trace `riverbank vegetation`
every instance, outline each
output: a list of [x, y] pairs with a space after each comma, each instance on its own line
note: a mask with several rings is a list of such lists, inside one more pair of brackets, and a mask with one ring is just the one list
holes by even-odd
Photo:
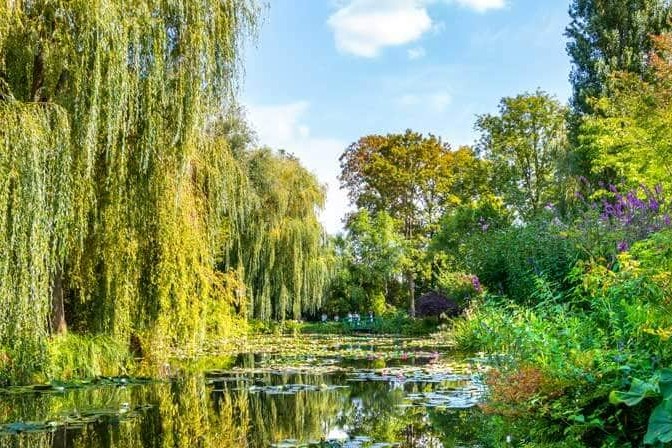
[[[207, 347], [251, 333], [349, 333], [359, 330], [417, 335], [438, 331], [460, 351], [489, 355], [489, 400], [482, 406], [501, 433], [520, 446], [664, 446], [672, 442], [672, 27], [672, 9], [666, 0], [609, 1], [572, 0], [567, 33], [574, 96], [568, 105], [540, 89], [501, 99], [496, 113], [477, 116], [474, 127], [479, 137], [474, 145], [455, 148], [437, 136], [413, 131], [363, 136], [343, 150], [340, 180], [355, 210], [346, 217], [342, 235], [327, 237], [317, 215], [325, 200], [325, 186], [288, 151], [274, 151], [256, 140], [235, 97], [243, 45], [254, 36], [262, 8], [252, 0], [138, 1], [130, 13], [122, 1], [75, 1], [0, 2], [0, 363], [0, 385], [25, 384], [38, 380], [121, 375], [145, 362], [161, 370], [170, 356], [194, 358]], [[362, 315], [362, 328], [345, 320], [349, 312]]]
[[573, 1], [567, 34], [575, 96], [567, 107], [541, 90], [501, 99], [497, 113], [479, 116], [474, 127], [480, 136], [473, 148], [454, 149], [436, 138], [411, 133], [367, 136], [352, 145], [342, 156], [342, 180], [358, 210], [349, 217], [346, 236], [337, 241], [338, 267], [331, 298], [334, 310], [343, 303], [364, 309], [405, 304], [414, 312], [414, 295], [436, 290], [458, 306], [463, 316], [453, 320], [446, 333], [460, 351], [489, 353], [495, 363], [487, 378], [491, 394], [483, 409], [521, 446], [664, 446], [672, 442], [672, 413], [670, 387], [672, 312], [670, 281], [672, 230], [670, 192], [671, 64], [670, 6], [664, 2], [638, 2], [637, 12], [616, 1], [606, 7], [594, 1]]

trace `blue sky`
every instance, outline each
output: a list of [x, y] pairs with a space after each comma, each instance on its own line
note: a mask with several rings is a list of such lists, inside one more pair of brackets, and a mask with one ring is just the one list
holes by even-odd
[[339, 156], [350, 143], [367, 134], [401, 132], [408, 128], [438, 135], [455, 147], [473, 143], [476, 138], [473, 126], [477, 114], [495, 112], [500, 98], [540, 88], [566, 102], [570, 95], [569, 60], [565, 52], [564, 28], [568, 21], [568, 0], [272, 0], [266, 12], [257, 43], [246, 49], [245, 76], [241, 100], [258, 135], [259, 143], [292, 152], [328, 186], [328, 201], [322, 219], [328, 231], [335, 233], [341, 229], [341, 219], [348, 210], [346, 194], [338, 189]]

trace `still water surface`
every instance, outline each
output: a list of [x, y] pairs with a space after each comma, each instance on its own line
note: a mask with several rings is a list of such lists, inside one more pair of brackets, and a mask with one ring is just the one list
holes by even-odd
[[476, 406], [484, 394], [477, 365], [467, 360], [456, 360], [447, 348], [435, 343], [408, 339], [313, 337], [300, 339], [276, 338], [251, 343], [239, 354], [220, 358], [210, 363], [181, 363], [166, 380], [124, 378], [100, 379], [88, 383], [35, 390], [20, 389], [0, 391], [0, 448], [48, 447], [53, 448], [168, 448], [191, 447], [214, 448], [256, 448], [310, 446], [337, 447], [416, 447], [421, 448], [478, 447], [480, 412]]

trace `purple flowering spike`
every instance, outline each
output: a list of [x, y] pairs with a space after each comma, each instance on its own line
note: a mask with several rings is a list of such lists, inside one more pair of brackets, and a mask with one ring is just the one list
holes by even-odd
[[620, 241], [617, 246], [617, 247], [618, 252], [624, 252], [628, 250], [629, 249], [629, 245], [627, 241]]
[[476, 292], [481, 293], [482, 291], [482, 286], [478, 277], [474, 275], [471, 280], [472, 280], [472, 284]]
[[616, 186], [612, 184], [609, 184], [608, 189], [613, 193], [618, 193], [618, 190]]
[[672, 219], [669, 214], [666, 214], [663, 219], [664, 224], [669, 227], [672, 223]]
[[655, 198], [651, 198], [650, 200], [649, 198], [649, 207], [652, 212], [657, 213], [659, 212], [660, 208], [660, 204]]

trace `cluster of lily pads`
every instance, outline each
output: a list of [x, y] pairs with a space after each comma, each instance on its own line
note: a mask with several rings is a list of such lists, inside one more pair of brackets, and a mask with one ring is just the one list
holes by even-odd
[[0, 435], [6, 434], [15, 435], [26, 433], [36, 433], [53, 432], [62, 428], [75, 429], [82, 428], [90, 424], [97, 423], [106, 423], [110, 425], [117, 425], [125, 421], [134, 419], [142, 415], [152, 407], [148, 405], [144, 405], [132, 406], [128, 403], [121, 403], [118, 408], [102, 409], [98, 409], [86, 411], [73, 411], [67, 414], [63, 415], [58, 419], [41, 422], [14, 422], [0, 425]]
[[118, 387], [118, 388], [132, 386], [145, 385], [156, 381], [152, 379], [144, 377], [132, 377], [124, 376], [122, 377], [100, 377], [82, 380], [76, 380], [65, 382], [56, 381], [46, 384], [41, 384], [22, 386], [13, 386], [0, 388], [0, 396], [5, 395], [32, 394], [53, 394], [64, 393], [69, 390], [73, 390], [91, 388]]

